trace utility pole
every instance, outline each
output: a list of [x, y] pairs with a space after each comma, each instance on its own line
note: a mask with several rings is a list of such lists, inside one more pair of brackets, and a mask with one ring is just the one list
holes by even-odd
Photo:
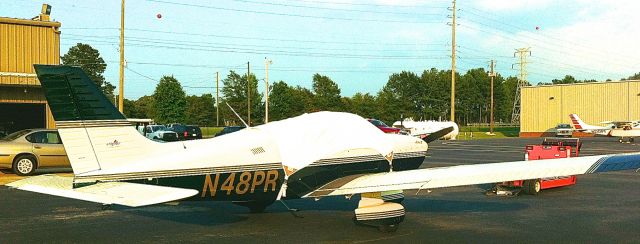
[[516, 53], [519, 57], [519, 62], [512, 65], [512, 70], [515, 65], [519, 65], [519, 69], [520, 71], [518, 83], [516, 87], [516, 93], [514, 99], [514, 103], [512, 111], [512, 119], [510, 123], [515, 124], [520, 122], [520, 114], [521, 98], [520, 96], [521, 92], [521, 88], [527, 84], [527, 74], [526, 66], [529, 62], [527, 60], [527, 54], [531, 56], [530, 46], [526, 48], [522, 48], [516, 49], [516, 52], [514, 52], [514, 57], [516, 57]]
[[219, 72], [216, 72], [216, 126], [219, 127]]
[[272, 64], [272, 61], [267, 59], [265, 56], [266, 75], [265, 78], [266, 89], [265, 87], [265, 93], [266, 97], [265, 102], [265, 124], [268, 123], [269, 107], [269, 75], [268, 70], [269, 72], [269, 65]]
[[250, 64], [251, 63], [247, 62], [247, 88], [248, 110], [247, 114], [248, 116], [248, 127], [250, 127], [251, 123], [251, 117], [250, 112], [251, 102], [250, 95], [251, 97], [250, 83], [251, 85], [250, 78]]
[[494, 71], [495, 64], [496, 62], [495, 60], [491, 60], [490, 63], [490, 74], [489, 72], [490, 82], [491, 97], [490, 108], [490, 134], [493, 134], [494, 130], [494, 78], [496, 75]]
[[123, 113], [123, 109], [124, 89], [124, 38], [124, 28], [125, 6], [125, 0], [121, 0], [121, 17], [120, 40], [120, 45], [119, 49], [120, 53], [120, 60], [119, 83], [119, 91], [118, 108], [121, 113]]
[[451, 87], [451, 99], [450, 120], [455, 123], [455, 85], [456, 63], [456, 0], [453, 0], [453, 5], [451, 9], [452, 11], [452, 58]]

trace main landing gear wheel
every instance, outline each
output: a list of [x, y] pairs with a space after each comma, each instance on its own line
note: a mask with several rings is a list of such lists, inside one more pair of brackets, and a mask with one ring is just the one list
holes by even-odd
[[533, 179], [531, 180], [525, 180], [523, 183], [523, 189], [526, 194], [532, 195], [536, 195], [540, 192], [541, 188], [541, 183], [539, 179]]
[[23, 155], [18, 157], [14, 160], [12, 167], [13, 170], [17, 175], [24, 176], [30, 175], [34, 173], [36, 168], [36, 158], [30, 155]]
[[375, 227], [380, 231], [386, 233], [397, 231], [399, 225], [404, 219], [405, 214], [404, 207], [400, 204], [392, 202], [385, 202], [384, 200], [377, 198], [362, 197], [359, 203], [358, 207], [355, 211], [355, 215], [353, 219], [354, 223], [359, 226], [368, 226]]

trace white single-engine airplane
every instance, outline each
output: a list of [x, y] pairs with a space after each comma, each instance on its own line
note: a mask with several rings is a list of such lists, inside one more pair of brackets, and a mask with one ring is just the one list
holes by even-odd
[[619, 137], [619, 142], [623, 142], [626, 137], [629, 142], [633, 142], [635, 137], [640, 137], [640, 121], [607, 121], [599, 122], [605, 126], [599, 126], [591, 125], [587, 124], [580, 119], [577, 114], [570, 114], [569, 116], [571, 120], [573, 125], [577, 131], [599, 135], [613, 137]]
[[[640, 168], [640, 153], [596, 156], [539, 161], [534, 163], [524, 161], [418, 169], [423, 162], [428, 148], [427, 142], [450, 132], [451, 127], [422, 140], [409, 136], [383, 133], [360, 116], [347, 113], [323, 112], [307, 114], [250, 128], [216, 138], [190, 141], [161, 143], [150, 140], [139, 134], [79, 67], [35, 65], [35, 69], [54, 117], [74, 172], [74, 177], [43, 175], [28, 178], [8, 184], [13, 188], [106, 204], [115, 204], [136, 207], [181, 200], [199, 200], [230, 201], [247, 207], [253, 212], [261, 212], [274, 201], [301, 198], [321, 198], [331, 196], [362, 196], [355, 214], [355, 222], [376, 226], [385, 231], [394, 231], [405, 216], [402, 189], [429, 189], [527, 179], [539, 183], [541, 178], [593, 173]], [[334, 124], [340, 124], [340, 129], [336, 131]]]

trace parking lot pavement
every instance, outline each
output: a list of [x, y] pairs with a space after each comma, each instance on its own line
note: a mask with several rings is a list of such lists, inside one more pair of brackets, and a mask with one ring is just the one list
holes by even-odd
[[[2, 169], [4, 170], [0, 170], [0, 186], [3, 186], [9, 183], [22, 179], [26, 178], [28, 176], [19, 176], [12, 172], [11, 170], [7, 169]], [[63, 176], [72, 176], [71, 169], [69, 168], [55, 168], [53, 169], [39, 169], [35, 172], [38, 174], [55, 174]]]
[[[245, 208], [222, 202], [184, 202], [176, 206], [162, 204], [139, 208], [114, 207], [108, 210], [101, 210], [98, 204], [9, 189], [0, 186], [0, 243], [31, 242], [206, 242], [226, 243], [337, 242], [389, 242], [412, 243], [419, 242], [436, 243], [537, 242], [640, 243], [640, 175], [632, 170], [602, 174], [579, 176], [577, 186], [545, 190], [538, 196], [497, 197], [484, 196], [484, 186], [470, 186], [406, 192], [406, 218], [396, 233], [379, 233], [376, 229], [354, 225], [351, 220], [357, 201], [357, 196], [350, 200], [340, 197], [327, 198], [317, 201], [306, 199], [287, 201], [290, 207], [300, 209], [300, 218], [294, 217], [277, 201], [262, 214], [249, 214]], [[503, 139], [470, 141], [439, 141], [433, 143], [423, 167], [522, 160], [525, 144], [538, 143], [541, 139]], [[586, 140], [583, 152], [587, 154], [603, 154], [639, 151], [640, 145], [619, 143], [605, 139]]]

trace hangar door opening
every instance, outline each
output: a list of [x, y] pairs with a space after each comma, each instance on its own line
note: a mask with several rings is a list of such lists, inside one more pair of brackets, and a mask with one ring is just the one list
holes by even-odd
[[46, 123], [45, 104], [33, 104], [11, 103], [0, 103], [0, 131], [8, 134], [22, 129], [41, 128], [46, 128]]

